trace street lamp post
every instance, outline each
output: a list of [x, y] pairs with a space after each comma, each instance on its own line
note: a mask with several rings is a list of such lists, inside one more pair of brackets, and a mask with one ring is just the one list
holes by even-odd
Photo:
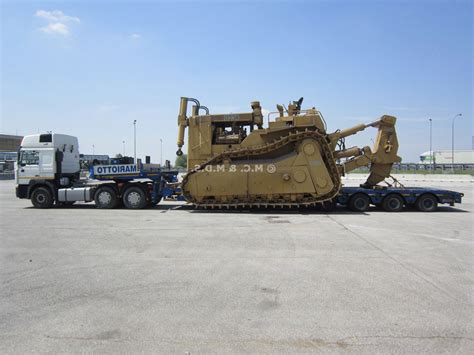
[[94, 144], [92, 145], [93, 151], [93, 155], [95, 155], [95, 145]]
[[122, 141], [123, 145], [123, 157], [125, 157], [125, 140]]
[[454, 156], [455, 140], [454, 131], [455, 120], [458, 116], [459, 117], [463, 115], [460, 113], [456, 115], [455, 115], [452, 120], [452, 169], [454, 173], [454, 165], [455, 161]]
[[163, 164], [162, 161], [162, 145], [163, 141], [160, 137], [160, 166], [161, 168]]
[[434, 154], [432, 148], [432, 120], [433, 119], [429, 118], [430, 128], [430, 158], [431, 168], [431, 172], [433, 172], [434, 164]]
[[134, 129], [134, 161], [135, 165], [137, 163], [136, 156], [136, 124], [137, 120], [135, 120], [133, 121]]

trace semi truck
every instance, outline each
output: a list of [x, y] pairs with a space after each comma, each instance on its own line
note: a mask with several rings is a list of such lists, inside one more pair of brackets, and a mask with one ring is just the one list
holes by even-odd
[[[18, 154], [18, 161], [15, 169], [16, 197], [23, 199], [30, 199], [35, 208], [49, 208], [55, 205], [62, 206], [72, 204], [77, 201], [86, 202], [94, 202], [97, 208], [106, 209], [121, 207], [137, 209], [155, 205], [164, 197], [172, 197], [182, 199], [181, 186], [178, 182], [178, 170], [153, 164], [143, 164], [139, 161], [134, 164], [100, 164], [91, 166], [87, 178], [81, 178], [79, 143], [76, 137], [64, 134], [48, 133], [24, 136]], [[393, 212], [401, 211], [404, 206], [415, 206], [419, 211], [434, 212], [439, 204], [450, 204], [460, 203], [464, 194], [447, 190], [431, 188], [383, 187], [382, 186], [366, 187], [356, 187], [342, 186], [335, 199], [322, 205], [326, 210], [336, 205], [345, 206], [356, 212], [364, 212], [372, 205], [379, 206], [386, 211]], [[263, 200], [260, 207], [266, 207]]]
[[157, 204], [164, 197], [179, 194], [179, 188], [177, 184], [177, 171], [154, 164], [144, 164], [138, 161], [133, 164], [98, 164], [90, 167], [89, 176], [85, 179], [81, 178], [79, 146], [77, 137], [63, 134], [49, 133], [25, 136], [22, 141], [18, 153], [18, 158], [15, 170], [16, 194], [17, 198], [30, 199], [35, 208], [49, 208], [55, 205], [68, 205], [78, 201], [87, 202], [94, 201], [97, 208], [108, 209], [122, 206], [133, 209], [138, 209]]

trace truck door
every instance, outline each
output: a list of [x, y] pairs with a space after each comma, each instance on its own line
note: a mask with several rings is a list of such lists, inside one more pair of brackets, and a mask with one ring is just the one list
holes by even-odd
[[17, 163], [17, 184], [22, 185], [29, 185], [30, 180], [41, 177], [40, 172], [39, 166], [40, 156], [39, 150], [21, 150], [20, 153], [19, 160]]
[[54, 179], [54, 170], [55, 172], [54, 163], [54, 154], [53, 150], [49, 149], [47, 150], [40, 150], [39, 163], [39, 172], [41, 177], [45, 179]]

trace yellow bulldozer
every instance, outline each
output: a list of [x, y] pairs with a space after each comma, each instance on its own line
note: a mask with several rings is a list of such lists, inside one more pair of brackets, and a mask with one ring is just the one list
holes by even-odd
[[[209, 208], [280, 207], [308, 207], [334, 201], [342, 187], [341, 178], [345, 173], [364, 166], [370, 166], [370, 173], [363, 187], [372, 187], [390, 176], [392, 164], [402, 160], [397, 154], [398, 142], [395, 127], [396, 117], [385, 115], [370, 124], [360, 124], [351, 128], [328, 133], [323, 115], [316, 108], [302, 109], [303, 98], [289, 103], [287, 107], [277, 104], [277, 110], [268, 114], [268, 127], [264, 129], [264, 119], [260, 102], [251, 102], [251, 111], [246, 113], [210, 114], [209, 109], [193, 98], [181, 97], [178, 121], [178, 156], [182, 155], [182, 148], [184, 144], [185, 129], [188, 128], [187, 162], [188, 170], [182, 181], [182, 191], [186, 200], [199, 207]], [[373, 147], [345, 147], [345, 138], [369, 127], [374, 127], [379, 130]], [[193, 103], [189, 117], [187, 112], [189, 103]]]

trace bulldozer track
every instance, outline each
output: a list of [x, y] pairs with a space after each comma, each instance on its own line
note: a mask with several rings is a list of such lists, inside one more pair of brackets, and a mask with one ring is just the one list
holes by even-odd
[[[329, 144], [324, 135], [316, 130], [307, 130], [291, 132], [287, 135], [270, 143], [257, 147], [248, 147], [224, 152], [217, 155], [189, 171], [183, 179], [182, 184], [183, 195], [187, 201], [193, 203], [195, 207], [202, 208], [216, 208], [220, 209], [241, 208], [251, 208], [255, 207], [260, 208], [272, 208], [276, 207], [283, 208], [298, 208], [315, 206], [331, 200], [337, 195], [342, 185], [339, 172], [331, 150]], [[334, 187], [330, 192], [320, 196], [307, 196], [295, 201], [291, 201], [284, 198], [277, 198], [273, 200], [261, 199], [255, 197], [249, 196], [244, 200], [236, 198], [228, 202], [224, 202], [217, 199], [206, 199], [202, 202], [199, 202], [188, 193], [186, 189], [186, 185], [190, 176], [203, 170], [209, 165], [221, 163], [227, 160], [243, 158], [251, 159], [253, 157], [274, 151], [288, 144], [295, 143], [297, 144], [308, 138], [313, 138], [319, 143], [322, 149], [322, 154], [325, 164], [328, 168]]]

